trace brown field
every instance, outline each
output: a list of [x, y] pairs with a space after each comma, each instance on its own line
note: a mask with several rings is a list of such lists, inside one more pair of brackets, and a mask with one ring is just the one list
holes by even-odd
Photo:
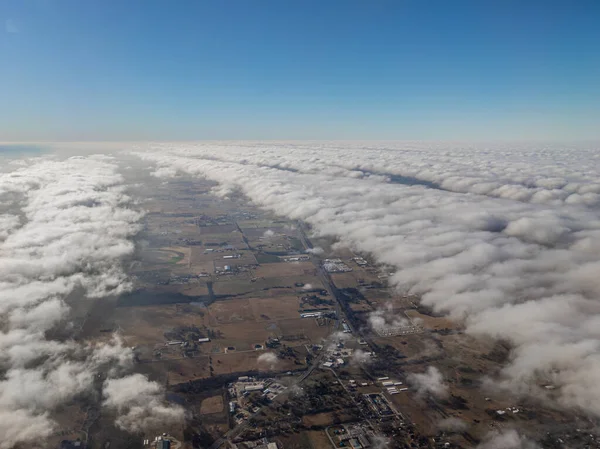
[[375, 303], [382, 304], [386, 303], [392, 299], [392, 297], [388, 289], [382, 288], [374, 288], [372, 289], [364, 289], [362, 292], [363, 296], [368, 300]]
[[271, 330], [269, 323], [249, 321], [242, 324], [225, 324], [213, 328], [220, 333], [220, 337], [212, 341], [210, 344], [213, 351], [223, 352], [227, 347], [231, 346], [235, 347], [237, 351], [254, 350], [254, 344], [263, 344], [270, 337], [277, 337], [281, 331], [275, 324]]
[[311, 448], [327, 448], [331, 447], [331, 443], [330, 443], [329, 439], [325, 433], [325, 431], [309, 431], [304, 433], [308, 434], [307, 435], [311, 444]]
[[409, 359], [417, 359], [436, 356], [442, 354], [443, 350], [439, 346], [438, 340], [432, 335], [425, 333], [421, 333], [417, 334], [413, 334], [390, 337], [376, 337], [372, 340], [381, 346], [390, 345], [400, 351], [403, 355]]
[[183, 358], [168, 360], [158, 360], [140, 364], [138, 370], [148, 375], [152, 379], [163, 383], [167, 381], [169, 385], [173, 385], [197, 379], [205, 378], [210, 376], [209, 356], [201, 356], [192, 358]]
[[[239, 232], [234, 231], [234, 232], [226, 234], [210, 234], [198, 236], [202, 241], [205, 246], [208, 244], [215, 244], [219, 245], [223, 244], [227, 244], [239, 249], [247, 247], [243, 241], [242, 236]], [[210, 248], [219, 249], [219, 246], [209, 246]]]
[[198, 233], [204, 236], [211, 234], [229, 234], [235, 231], [237, 231], [237, 227], [233, 224], [226, 224], [222, 225], [218, 225], [200, 226], [196, 228]]
[[298, 276], [309, 275], [313, 276], [317, 273], [314, 266], [309, 260], [304, 262], [289, 262], [273, 263], [259, 266], [255, 270], [255, 276], [260, 277], [277, 277]]
[[350, 303], [349, 305], [352, 310], [358, 312], [367, 312], [375, 310], [375, 307], [374, 307], [365, 301], [362, 301], [358, 302]]
[[308, 318], [303, 319], [299, 318], [297, 319], [293, 319], [281, 320], [277, 322], [282, 332], [284, 340], [286, 336], [290, 336], [304, 334], [313, 343], [318, 343], [330, 333], [330, 326], [318, 326], [316, 320]]
[[338, 273], [331, 273], [331, 278], [335, 285], [339, 288], [355, 288], [359, 285], [359, 281], [363, 281], [364, 283], [369, 284], [373, 282], [380, 282], [378, 278], [373, 274], [366, 271], [361, 268], [352, 267], [350, 261], [345, 260], [344, 263], [354, 269], [352, 272]]
[[85, 423], [86, 411], [77, 405], [73, 404], [74, 405], [65, 405], [61, 406], [59, 411], [53, 413], [52, 417], [56, 424], [55, 430], [51, 436], [46, 439], [47, 447], [60, 447], [60, 442], [65, 439], [74, 440], [78, 438], [85, 440], [85, 434], [79, 431]]
[[249, 282], [249, 277], [247, 273], [243, 273], [241, 274], [220, 276], [214, 281], [213, 288], [215, 295], [237, 295], [248, 294], [254, 292], [256, 292], [257, 288], [254, 284]]
[[333, 423], [333, 412], [328, 412], [326, 413], [321, 413], [303, 416], [302, 421], [305, 426], [309, 427], [314, 425], [317, 426], [327, 426]]
[[274, 441], [278, 442], [279, 446], [288, 449], [321, 449], [327, 448], [331, 446], [330, 442], [328, 446], [317, 446], [313, 448], [311, 440], [309, 437], [309, 432], [302, 432], [284, 436], [278, 436], [273, 439]]
[[[293, 346], [309, 342], [318, 343], [330, 333], [330, 326], [318, 326], [314, 319], [304, 319], [299, 318], [274, 321], [263, 321], [257, 322], [249, 321], [242, 323], [225, 324], [217, 326], [211, 327], [214, 331], [219, 332], [220, 336], [216, 339], [206, 345], [206, 349], [215, 352], [222, 352], [226, 347], [231, 346], [235, 347], [237, 351], [253, 350], [255, 344], [263, 344], [269, 337], [286, 339], [288, 345]], [[304, 336], [304, 338], [296, 339], [290, 339], [297, 336]]]
[[191, 261], [192, 265], [201, 264], [205, 264], [209, 263], [213, 264], [213, 261], [220, 255], [222, 258], [223, 253], [219, 253], [213, 252], [205, 253], [206, 248], [202, 246], [194, 246], [190, 248], [191, 254]]
[[217, 395], [204, 399], [201, 403], [200, 410], [200, 414], [203, 415], [211, 414], [215, 413], [219, 413], [223, 411], [223, 398], [221, 395]]
[[215, 375], [243, 372], [251, 370], [268, 371], [283, 371], [299, 369], [305, 366], [304, 361], [304, 356], [306, 352], [301, 350], [305, 348], [296, 348], [300, 353], [298, 360], [302, 362], [300, 366], [294, 363], [293, 359], [279, 359], [277, 363], [272, 367], [263, 363], [258, 363], [257, 358], [265, 352], [263, 351], [230, 352], [226, 354], [218, 354], [212, 355], [212, 364]]
[[149, 345], [149, 346], [160, 345], [164, 345], [166, 340], [163, 334], [168, 331], [176, 327], [185, 326], [204, 326], [209, 324], [204, 310], [192, 306], [175, 304], [176, 305], [145, 306], [117, 308], [115, 320], [117, 326], [121, 329], [123, 337], [128, 346]]
[[404, 313], [412, 319], [414, 323], [422, 326], [427, 329], [452, 329], [459, 328], [460, 325], [447, 318], [439, 317], [433, 317], [428, 315], [420, 314], [417, 310], [413, 309], [409, 309]]
[[213, 274], [215, 270], [215, 266], [213, 260], [209, 261], [198, 261], [190, 265], [189, 272], [195, 274], [200, 274], [204, 273]]
[[251, 305], [249, 299], [231, 299], [233, 300], [222, 301], [218, 301], [212, 304], [208, 308], [209, 320], [210, 326], [217, 326], [223, 324], [257, 320], [254, 309]]
[[[184, 285], [182, 285], [180, 290], [183, 295], [190, 296], [208, 296], [208, 290], [207, 285], [200, 280], [198, 283], [191, 283]], [[180, 306], [184, 306], [183, 304]]]
[[416, 425], [420, 432], [427, 434], [433, 433], [435, 430], [435, 422], [444, 418], [428, 408], [425, 401], [415, 397], [414, 392], [406, 391], [395, 395], [385, 395], [395, 408], [398, 411], [408, 418]]
[[299, 299], [295, 296], [279, 296], [275, 298], [253, 298], [248, 300], [257, 320], [265, 321], [289, 319], [295, 319], [299, 318]]

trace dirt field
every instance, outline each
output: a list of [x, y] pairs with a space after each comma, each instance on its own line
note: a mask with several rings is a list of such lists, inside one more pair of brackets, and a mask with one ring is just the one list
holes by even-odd
[[[366, 271], [361, 268], [354, 267], [352, 272], [338, 273], [331, 273], [331, 278], [337, 288], [355, 288], [359, 285], [360, 281], [364, 282], [366, 284], [370, 284], [374, 282], [380, 282], [380, 280], [373, 274]], [[349, 266], [352, 263], [344, 259], [344, 263]]]
[[420, 325], [427, 329], [451, 329], [460, 328], [459, 324], [450, 320], [446, 318], [440, 317], [434, 317], [427, 315], [422, 314], [417, 311], [418, 310], [410, 309], [405, 312], [415, 323]]
[[353, 311], [360, 312], [367, 312], [375, 310], [375, 307], [372, 306], [365, 301], [362, 301], [358, 302], [350, 303], [350, 307]]
[[214, 396], [204, 399], [201, 403], [200, 410], [200, 414], [203, 415], [211, 414], [215, 413], [219, 413], [223, 411], [223, 398], [220, 394], [216, 396]]
[[265, 351], [230, 352], [226, 354], [217, 354], [212, 356], [212, 364], [215, 375], [249, 371], [249, 370], [270, 371], [274, 370], [277, 371], [296, 370], [306, 366], [304, 363], [304, 356], [306, 352], [301, 350], [304, 348], [298, 348], [300, 355], [297, 360], [302, 363], [298, 366], [293, 359], [280, 359], [273, 365], [269, 365], [264, 363], [260, 363], [256, 360]]
[[274, 277], [297, 276], [309, 275], [314, 276], [316, 273], [314, 265], [309, 261], [304, 262], [283, 262], [279, 263], [262, 265], [256, 268], [255, 272], [255, 276], [260, 277]]
[[315, 425], [316, 426], [327, 426], [333, 424], [333, 415], [332, 411], [327, 413], [321, 413], [310, 415], [305, 415], [302, 419], [303, 424], [308, 427]]
[[174, 328], [182, 326], [203, 326], [208, 325], [208, 320], [202, 308], [186, 305], [172, 305], [127, 307], [119, 308], [114, 321], [121, 330], [124, 338], [128, 346], [159, 345], [164, 345], [166, 341], [164, 333]]
[[143, 364], [145, 369], [153, 373], [153, 378], [157, 378], [163, 381], [166, 379], [169, 385], [172, 385], [185, 382], [192, 380], [209, 377], [210, 375], [210, 368], [209, 357], [204, 356], [178, 359], [174, 360], [155, 361], [147, 364]]
[[246, 321], [252, 321], [256, 320], [256, 316], [254, 312], [254, 307], [252, 307], [249, 299], [233, 299], [231, 300], [215, 302], [208, 307], [209, 320], [210, 326], [217, 326], [222, 324], [235, 323], [240, 323]]
[[418, 359], [437, 356], [443, 353], [443, 350], [439, 347], [441, 346], [436, 336], [425, 333], [421, 333], [417, 334], [411, 334], [392, 337], [377, 337], [373, 339], [376, 344], [383, 346], [387, 344], [395, 348], [409, 359]]
[[198, 233], [204, 236], [211, 234], [229, 234], [237, 230], [236, 226], [232, 224], [226, 224], [224, 225], [218, 225], [200, 226], [196, 229], [198, 229]]
[[253, 298], [248, 300], [256, 318], [261, 321], [267, 321], [289, 319], [295, 319], [299, 318], [299, 299], [295, 296], [280, 296], [276, 298]]
[[144, 251], [142, 256], [144, 261], [149, 264], [171, 264], [188, 265], [190, 261], [190, 249], [186, 247], [181, 247], [166, 247], [151, 249]]
[[331, 447], [331, 443], [330, 443], [329, 439], [325, 433], [325, 431], [308, 431], [306, 433], [308, 437], [311, 444], [311, 448], [315, 448], [315, 449], [319, 448], [327, 449]]
[[[302, 432], [300, 433], [294, 434], [287, 436], [278, 436], [274, 438], [274, 441], [278, 442], [279, 446], [288, 449], [313, 449], [312, 442], [309, 436], [309, 432]], [[314, 446], [314, 449], [328, 448], [332, 445], [329, 442], [329, 446]]]

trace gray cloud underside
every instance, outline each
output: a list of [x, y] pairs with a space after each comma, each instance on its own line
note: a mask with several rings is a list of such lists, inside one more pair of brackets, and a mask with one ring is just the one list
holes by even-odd
[[[537, 385], [550, 382], [560, 387], [553, 392], [559, 404], [600, 415], [600, 284], [596, 280], [600, 267], [600, 215], [597, 207], [598, 177], [598, 155], [587, 149], [481, 147], [475, 148], [414, 146], [400, 149], [337, 144], [314, 146], [296, 144], [204, 145], [163, 144], [138, 148], [137, 155], [154, 164], [154, 176], [170, 177], [179, 172], [204, 177], [220, 183], [214, 192], [223, 196], [239, 189], [259, 205], [282, 215], [311, 223], [317, 235], [335, 236], [355, 250], [372, 254], [378, 262], [396, 268], [391, 281], [401, 291], [421, 295], [423, 303], [456, 319], [464, 319], [469, 333], [505, 339], [514, 344], [511, 357], [496, 384], [522, 393], [547, 394]], [[356, 170], [399, 174], [437, 183], [441, 188], [389, 182], [389, 176], [369, 175]]]

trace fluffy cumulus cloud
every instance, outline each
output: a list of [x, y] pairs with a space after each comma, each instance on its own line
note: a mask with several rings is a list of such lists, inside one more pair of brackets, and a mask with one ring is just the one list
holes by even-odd
[[351, 364], [357, 366], [365, 365], [371, 363], [373, 360], [370, 352], [367, 352], [360, 349], [357, 349], [353, 351], [350, 361]]
[[436, 426], [439, 430], [446, 432], [454, 432], [458, 433], [466, 431], [468, 428], [467, 422], [459, 418], [454, 417], [451, 417], [440, 420]]
[[258, 365], [263, 367], [267, 367], [272, 370], [277, 366], [279, 360], [276, 354], [271, 352], [265, 352], [258, 357], [257, 360]]
[[387, 304], [381, 308], [370, 313], [368, 317], [368, 322], [371, 328], [380, 334], [397, 329], [407, 327], [411, 325], [411, 321], [406, 316], [402, 317], [403, 316], [394, 315], [392, 306], [391, 304]]
[[407, 378], [411, 385], [417, 390], [417, 394], [424, 397], [429, 395], [441, 398], [448, 396], [448, 387], [444, 382], [441, 372], [435, 366], [429, 366], [424, 373], [412, 373]]
[[[370, 254], [375, 261], [392, 269], [390, 280], [400, 291], [420, 296], [422, 303], [455, 319], [464, 320], [468, 332], [508, 340], [514, 347], [508, 363], [496, 383], [517, 392], [540, 394], [538, 386], [548, 381], [557, 386], [551, 397], [564, 406], [575, 407], [600, 416], [600, 340], [598, 315], [600, 311], [597, 255], [600, 248], [600, 158], [596, 147], [576, 147], [422, 144], [326, 144], [250, 143], [246, 144], [149, 145], [138, 150], [138, 156], [152, 163], [152, 169], [204, 177], [217, 182], [221, 193], [240, 191], [259, 205], [281, 215], [308, 222], [317, 236], [331, 236], [354, 250]], [[374, 324], [381, 324], [383, 316], [373, 315]]]
[[516, 431], [511, 429], [500, 432], [494, 432], [489, 434], [479, 446], [477, 446], [477, 449], [541, 449], [539, 445], [525, 437], [521, 435]]
[[274, 237], [275, 236], [275, 232], [269, 229], [263, 233], [263, 238], [268, 239], [270, 239]]
[[182, 422], [184, 415], [184, 410], [180, 406], [163, 404], [164, 389], [157, 383], [149, 381], [146, 377], [140, 374], [133, 374], [125, 377], [109, 379], [105, 381], [103, 390], [104, 400], [104, 405], [117, 411], [118, 415], [116, 423], [122, 429], [133, 432], [147, 431], [159, 427]]
[[125, 193], [124, 181], [111, 157], [90, 155], [85, 157], [61, 158], [42, 157], [23, 160], [16, 164], [6, 164], [0, 174], [0, 312], [3, 318], [0, 331], [0, 449], [9, 448], [21, 442], [37, 440], [51, 434], [56, 428], [50, 414], [55, 408], [79, 395], [91, 394], [94, 388], [94, 377], [99, 371], [109, 376], [120, 376], [133, 365], [133, 355], [116, 336], [112, 341], [95, 344], [77, 343], [73, 340], [47, 339], [48, 331], [60, 325], [67, 327], [71, 301], [120, 293], [131, 287], [121, 267], [123, 261], [132, 255], [134, 248], [131, 238], [138, 232], [141, 214], [129, 207], [131, 200]]

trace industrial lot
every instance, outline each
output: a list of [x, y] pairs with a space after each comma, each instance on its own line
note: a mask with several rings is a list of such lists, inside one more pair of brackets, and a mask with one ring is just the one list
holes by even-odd
[[[160, 428], [132, 437], [112, 427], [108, 417], [99, 416], [86, 423], [88, 447], [210, 448], [269, 449], [346, 447], [351, 448], [475, 448], [489, 431], [514, 428], [545, 429], [547, 442], [571, 441], [572, 447], [599, 447], [592, 432], [564, 432], [574, 421], [586, 428], [577, 416], [568, 416], [526, 399], [490, 392], [483, 396], [480, 389], [483, 373], [497, 372], [508, 351], [501, 343], [475, 339], [465, 334], [459, 325], [420, 306], [417, 297], [392, 291], [387, 284], [389, 268], [372, 264], [367, 255], [358, 254], [324, 237], [315, 238], [304, 224], [275, 217], [247, 204], [243, 197], [216, 198], [208, 181], [182, 179], [157, 186], [153, 198], [144, 205], [147, 213], [137, 255], [129, 273], [135, 284], [134, 291], [97, 304], [82, 319], [81, 333], [88, 339], [104, 340], [116, 332], [135, 353], [136, 370], [165, 385], [168, 400], [186, 408], [188, 418], [180, 427]], [[81, 447], [86, 436], [77, 428], [63, 428], [55, 437], [66, 447]], [[562, 422], [562, 426], [548, 427], [551, 422]]]

